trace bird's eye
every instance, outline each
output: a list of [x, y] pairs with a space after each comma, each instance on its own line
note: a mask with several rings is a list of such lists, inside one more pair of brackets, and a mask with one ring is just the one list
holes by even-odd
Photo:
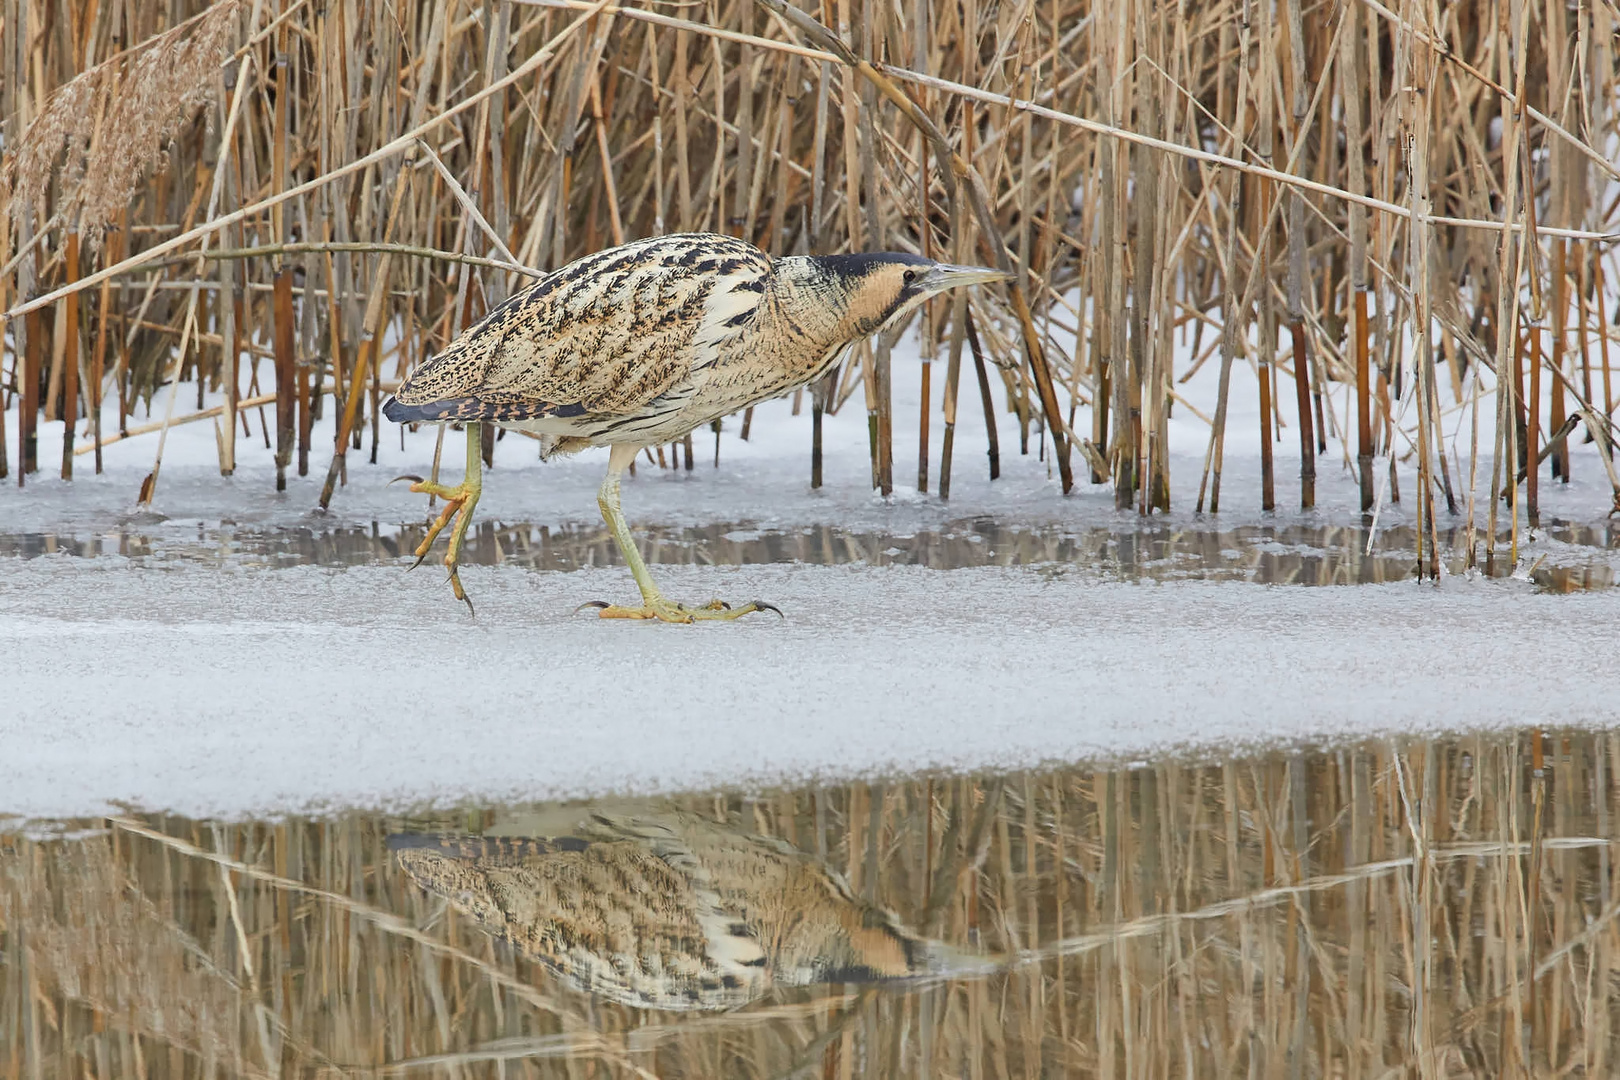
[[908, 269], [903, 272], [903, 283], [908, 286], [914, 283], [918, 277], [918, 272], [913, 269]]

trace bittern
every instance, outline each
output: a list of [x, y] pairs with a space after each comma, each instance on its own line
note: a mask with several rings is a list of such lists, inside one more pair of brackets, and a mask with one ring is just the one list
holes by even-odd
[[445, 498], [445, 507], [416, 551], [418, 566], [441, 531], [455, 518], [445, 561], [456, 598], [467, 600], [457, 570], [465, 534], [481, 490], [481, 426], [484, 422], [538, 434], [548, 455], [608, 445], [609, 469], [597, 496], [601, 512], [641, 591], [640, 607], [592, 602], [603, 618], [658, 619], [671, 622], [733, 619], [752, 611], [777, 609], [757, 601], [734, 607], [719, 601], [690, 608], [664, 598], [637, 549], [620, 507], [620, 477], [642, 448], [672, 441], [703, 425], [811, 382], [830, 369], [853, 342], [874, 333], [945, 289], [1008, 277], [995, 269], [946, 265], [903, 252], [773, 258], [745, 241], [714, 234], [679, 234], [638, 241], [581, 258], [514, 295], [411, 374], [383, 407], [385, 417], [400, 423], [461, 423], [466, 427], [467, 461], [463, 483], [451, 487], [415, 478], [411, 490]]
[[775, 986], [801, 986], [833, 982], [874, 982], [986, 970], [993, 960], [965, 954], [910, 931], [891, 911], [855, 896], [840, 874], [781, 839], [753, 835], [695, 814], [674, 811], [653, 816], [591, 815], [569, 836], [538, 838], [405, 834], [388, 838], [400, 865], [416, 883], [582, 990], [622, 1004], [659, 1009], [726, 1009], [748, 1003]]

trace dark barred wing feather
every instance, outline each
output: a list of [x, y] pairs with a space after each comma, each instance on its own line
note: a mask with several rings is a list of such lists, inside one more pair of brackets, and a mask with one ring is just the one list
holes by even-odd
[[755, 314], [771, 271], [771, 259], [748, 243], [720, 235], [684, 234], [636, 242], [583, 258], [519, 292], [413, 372], [385, 407], [386, 416], [399, 422], [485, 420], [497, 423], [579, 418], [582, 423], [631, 417], [652, 406], [663, 413], [692, 393], [702, 370], [715, 360], [720, 342], [736, 334]]

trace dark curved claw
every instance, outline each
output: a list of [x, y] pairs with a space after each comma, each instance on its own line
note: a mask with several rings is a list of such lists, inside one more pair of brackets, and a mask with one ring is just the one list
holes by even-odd
[[420, 476], [410, 474], [406, 474], [394, 478], [387, 483], [390, 485], [395, 482], [406, 481], [410, 481], [413, 483], [420, 483], [424, 482], [424, 478]]
[[417, 556], [416, 561], [407, 568], [407, 572], [421, 566], [429, 552], [425, 550]]
[[577, 614], [587, 608], [606, 609], [613, 606], [610, 602], [599, 600], [590, 600], [579, 605], [574, 609], [573, 614]]
[[456, 598], [467, 604], [470, 614], [476, 616], [476, 611], [472, 603], [466, 594], [459, 578], [459, 568], [451, 565], [447, 581], [452, 587]]
[[751, 602], [755, 609], [761, 611], [769, 611], [776, 614], [785, 621], [785, 615], [780, 608], [773, 604], [756, 599]]

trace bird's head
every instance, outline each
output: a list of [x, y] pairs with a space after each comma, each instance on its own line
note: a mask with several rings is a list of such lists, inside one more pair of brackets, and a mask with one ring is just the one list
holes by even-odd
[[489, 876], [475, 859], [441, 849], [441, 837], [435, 834], [396, 834], [388, 838], [390, 848], [394, 850], [400, 867], [422, 888], [449, 901], [451, 905], [495, 934], [504, 934], [508, 931], [506, 914], [493, 892]]
[[996, 269], [945, 264], [910, 254], [890, 252], [813, 257], [807, 261], [845, 305], [844, 326], [852, 339], [863, 337], [900, 318], [931, 297], [956, 287], [1008, 279], [1011, 275]]

